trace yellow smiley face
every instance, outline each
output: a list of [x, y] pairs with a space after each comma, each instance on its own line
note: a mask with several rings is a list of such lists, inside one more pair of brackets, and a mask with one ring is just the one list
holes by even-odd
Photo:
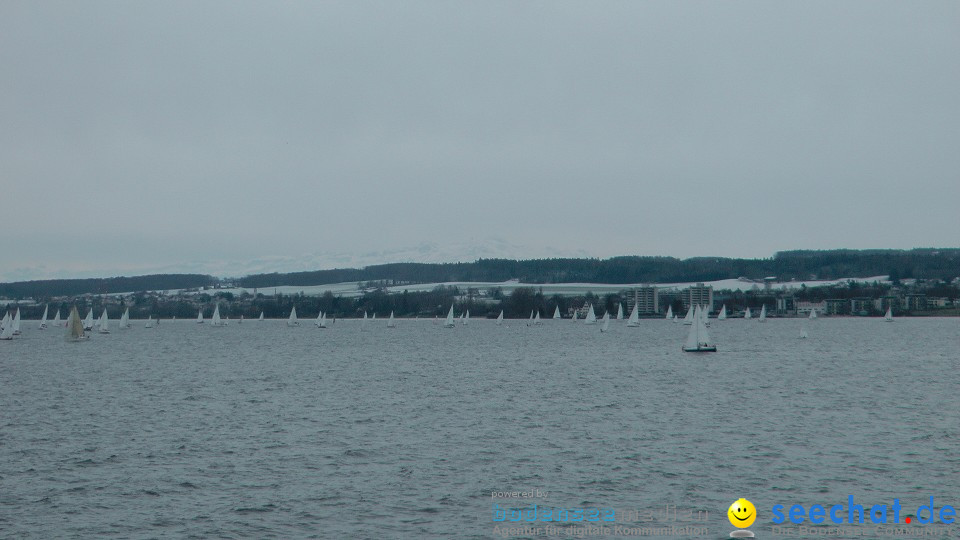
[[730, 506], [727, 513], [730, 523], [736, 527], [742, 529], [748, 527], [753, 524], [756, 518], [756, 509], [751, 502], [743, 498], [739, 498]]

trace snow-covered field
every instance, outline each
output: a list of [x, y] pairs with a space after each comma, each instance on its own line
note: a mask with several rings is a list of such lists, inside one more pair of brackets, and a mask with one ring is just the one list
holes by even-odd
[[[542, 290], [545, 295], [577, 296], [590, 292], [597, 294], [608, 294], [643, 286], [652, 285], [648, 283], [623, 284], [581, 283], [533, 284], [510, 280], [502, 282], [452, 282], [413, 284], [388, 287], [388, 292], [393, 293], [428, 291], [440, 286], [455, 286], [461, 289], [474, 288], [483, 291], [498, 288], [505, 294], [509, 294], [518, 288], [531, 288]], [[243, 293], [271, 295], [280, 294], [287, 295], [302, 294], [308, 296], [320, 296], [328, 291], [337, 296], [355, 297], [363, 294], [362, 286], [367, 282], [345, 282], [332, 284], [309, 286], [281, 286], [261, 288], [240, 288], [210, 289], [203, 291], [196, 291], [188, 294], [205, 293], [209, 294], [228, 293], [239, 295]], [[879, 282], [888, 284], [887, 275], [862, 278], [848, 278], [836, 280], [798, 281], [773, 283], [771, 288], [775, 291], [799, 289], [803, 286], [810, 287], [819, 287], [846, 283], [850, 281], [865, 283]], [[764, 289], [764, 283], [752, 280], [740, 279], [726, 279], [703, 283], [712, 286], [715, 291], [728, 290], [746, 291]], [[692, 282], [676, 283], [651, 284], [661, 289], [683, 289], [696, 284]], [[167, 294], [174, 294], [180, 291], [167, 291]]]

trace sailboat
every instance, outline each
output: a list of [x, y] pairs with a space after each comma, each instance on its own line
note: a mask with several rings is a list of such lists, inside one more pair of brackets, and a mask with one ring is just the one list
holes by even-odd
[[15, 315], [12, 322], [12, 331], [14, 336], [21, 335], [21, 317], [20, 308], [18, 307]]
[[98, 332], [102, 334], [110, 334], [109, 327], [109, 320], [106, 308], [104, 308], [103, 312], [99, 320], [99, 327]]
[[810, 313], [808, 318], [812, 320], [817, 318], [816, 309], [811, 309]]
[[68, 331], [67, 336], [68, 340], [73, 341], [80, 341], [89, 339], [89, 336], [86, 336], [84, 332], [84, 325], [79, 316], [76, 306], [73, 306], [68, 317], [67, 324]]
[[806, 339], [808, 336], [807, 330], [804, 325], [801, 325], [801, 327], [799, 333], [799, 338], [802, 339]]
[[242, 324], [243, 320], [243, 316], [241, 313], [239, 320], [238, 319], [238, 324]]
[[623, 319], [624, 315], [622, 304], [618, 303], [618, 309], [617, 313], [616, 318], [618, 321]]
[[710, 327], [709, 316], [708, 314], [708, 310], [706, 306], [703, 306], [700, 311], [701, 311], [701, 316], [703, 320], [706, 327]]
[[2, 328], [2, 331], [0, 331], [0, 340], [13, 340], [13, 331], [12, 322], [9, 315], [9, 312], [6, 312], [0, 324], [0, 328]]
[[727, 313], [726, 308], [724, 303], [717, 317], [717, 320], [726, 320], [727, 318]]
[[630, 315], [627, 325], [629, 327], [639, 327], [639, 320], [638, 305], [639, 304], [635, 303]]
[[225, 327], [227, 324], [225, 320], [221, 319], [219, 308], [219, 304], [216, 304], [211, 320], [211, 326], [216, 327]]
[[716, 352], [717, 348], [711, 341], [709, 337], [708, 330], [700, 313], [701, 309], [697, 306], [693, 317], [693, 321], [686, 342], [682, 348], [683, 352]]
[[394, 318], [394, 313], [395, 312], [391, 311], [387, 324], [387, 328], [396, 328], [396, 324]]
[[503, 324], [504, 316], [504, 312], [502, 309], [499, 315], [496, 320], [496, 325], [499, 326]]
[[260, 322], [264, 321], [264, 313], [262, 310], [259, 316], [258, 321]]
[[609, 312], [605, 312], [604, 316], [603, 317], [603, 322], [600, 328], [601, 333], [606, 333], [609, 329], [610, 321], [610, 317]]
[[119, 328], [123, 329], [127, 329], [131, 327], [129, 320], [129, 308], [127, 307], [121, 317], [119, 325]]
[[39, 327], [42, 330], [47, 329], [47, 323], [48, 309], [49, 305], [45, 305], [45, 307], [41, 320]]
[[293, 306], [287, 322], [287, 327], [296, 327], [300, 326], [297, 316], [295, 306]]
[[686, 315], [683, 320], [683, 325], [692, 325], [694, 317], [694, 308], [693, 304], [691, 304]]
[[668, 310], [667, 310], [665, 318], [668, 320], [672, 320], [673, 318], [672, 306], [668, 306]]
[[197, 324], [203, 324], [204, 320], [202, 312], [202, 308], [198, 310], [198, 315], [196, 321]]
[[540, 313], [537, 309], [533, 324], [536, 326], [540, 326], [544, 323], [542, 323]]
[[575, 321], [579, 320], [578, 319], [578, 310], [574, 309], [573, 312], [572, 320]]
[[[890, 308], [889, 306], [883, 319], [887, 322], [893, 322], [894, 320], [892, 314], [892, 305]], [[19, 308], [18, 310], [18, 318], [19, 316]]]
[[466, 326], [469, 322], [470, 317], [469, 314], [469, 310], [466, 310], [464, 314], [461, 317], [461, 321], [464, 326]]
[[147, 317], [149, 318], [148, 319], [145, 324], [145, 328], [154, 328], [154, 323], [152, 317], [152, 315], [151, 315]]
[[55, 328], [56, 327], [60, 326], [61, 322], [60, 316], [59, 307], [55, 310], [55, 315], [52, 324]]
[[557, 320], [561, 319], [561, 316], [558, 304], [556, 307], [555, 305], [555, 311], [552, 318], [555, 320]]
[[326, 322], [326, 317], [325, 313], [321, 311], [318, 316], [317, 320], [315, 324], [317, 328], [322, 328], [322, 329], [327, 327]]
[[83, 330], [87, 331], [92, 329], [94, 325], [93, 318], [93, 311], [90, 307], [88, 313], [83, 321]]
[[758, 319], [758, 322], [766, 322], [766, 310], [765, 303], [762, 307], [761, 312]]
[[531, 310], [531, 313], [528, 321], [527, 324], [528, 327], [533, 325], [534, 317], [534, 310]]
[[446, 317], [445, 321], [443, 325], [444, 328], [454, 328], [455, 326], [454, 311], [454, 307], [451, 303], [451, 307]]
[[744, 315], [744, 319], [749, 319], [752, 317], [750, 308], [748, 306], [745, 310]]
[[596, 324], [597, 320], [593, 306], [590, 303], [587, 315], [585, 320], [585, 324], [589, 325]]

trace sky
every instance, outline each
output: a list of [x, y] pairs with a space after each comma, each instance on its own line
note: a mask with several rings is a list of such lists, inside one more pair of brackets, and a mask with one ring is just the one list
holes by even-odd
[[6, 227], [0, 238], [0, 281], [197, 271], [228, 277], [263, 271], [305, 270], [408, 260], [453, 261], [495, 256], [522, 257], [639, 255], [761, 257], [792, 249], [958, 247], [960, 227], [960, 3], [953, 1], [654, 2], [470, 1], [295, 2], [179, 1], [164, 2], [7, 0], [0, 3], [0, 203]]

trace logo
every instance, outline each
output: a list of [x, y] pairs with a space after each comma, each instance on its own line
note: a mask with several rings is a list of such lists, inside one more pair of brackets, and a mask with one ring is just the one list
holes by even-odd
[[753, 533], [745, 529], [754, 523], [757, 513], [755, 506], [749, 501], [743, 498], [739, 498], [730, 505], [727, 514], [728, 519], [732, 525], [739, 530], [730, 533], [730, 537], [734, 538], [747, 537], [754, 537]]

